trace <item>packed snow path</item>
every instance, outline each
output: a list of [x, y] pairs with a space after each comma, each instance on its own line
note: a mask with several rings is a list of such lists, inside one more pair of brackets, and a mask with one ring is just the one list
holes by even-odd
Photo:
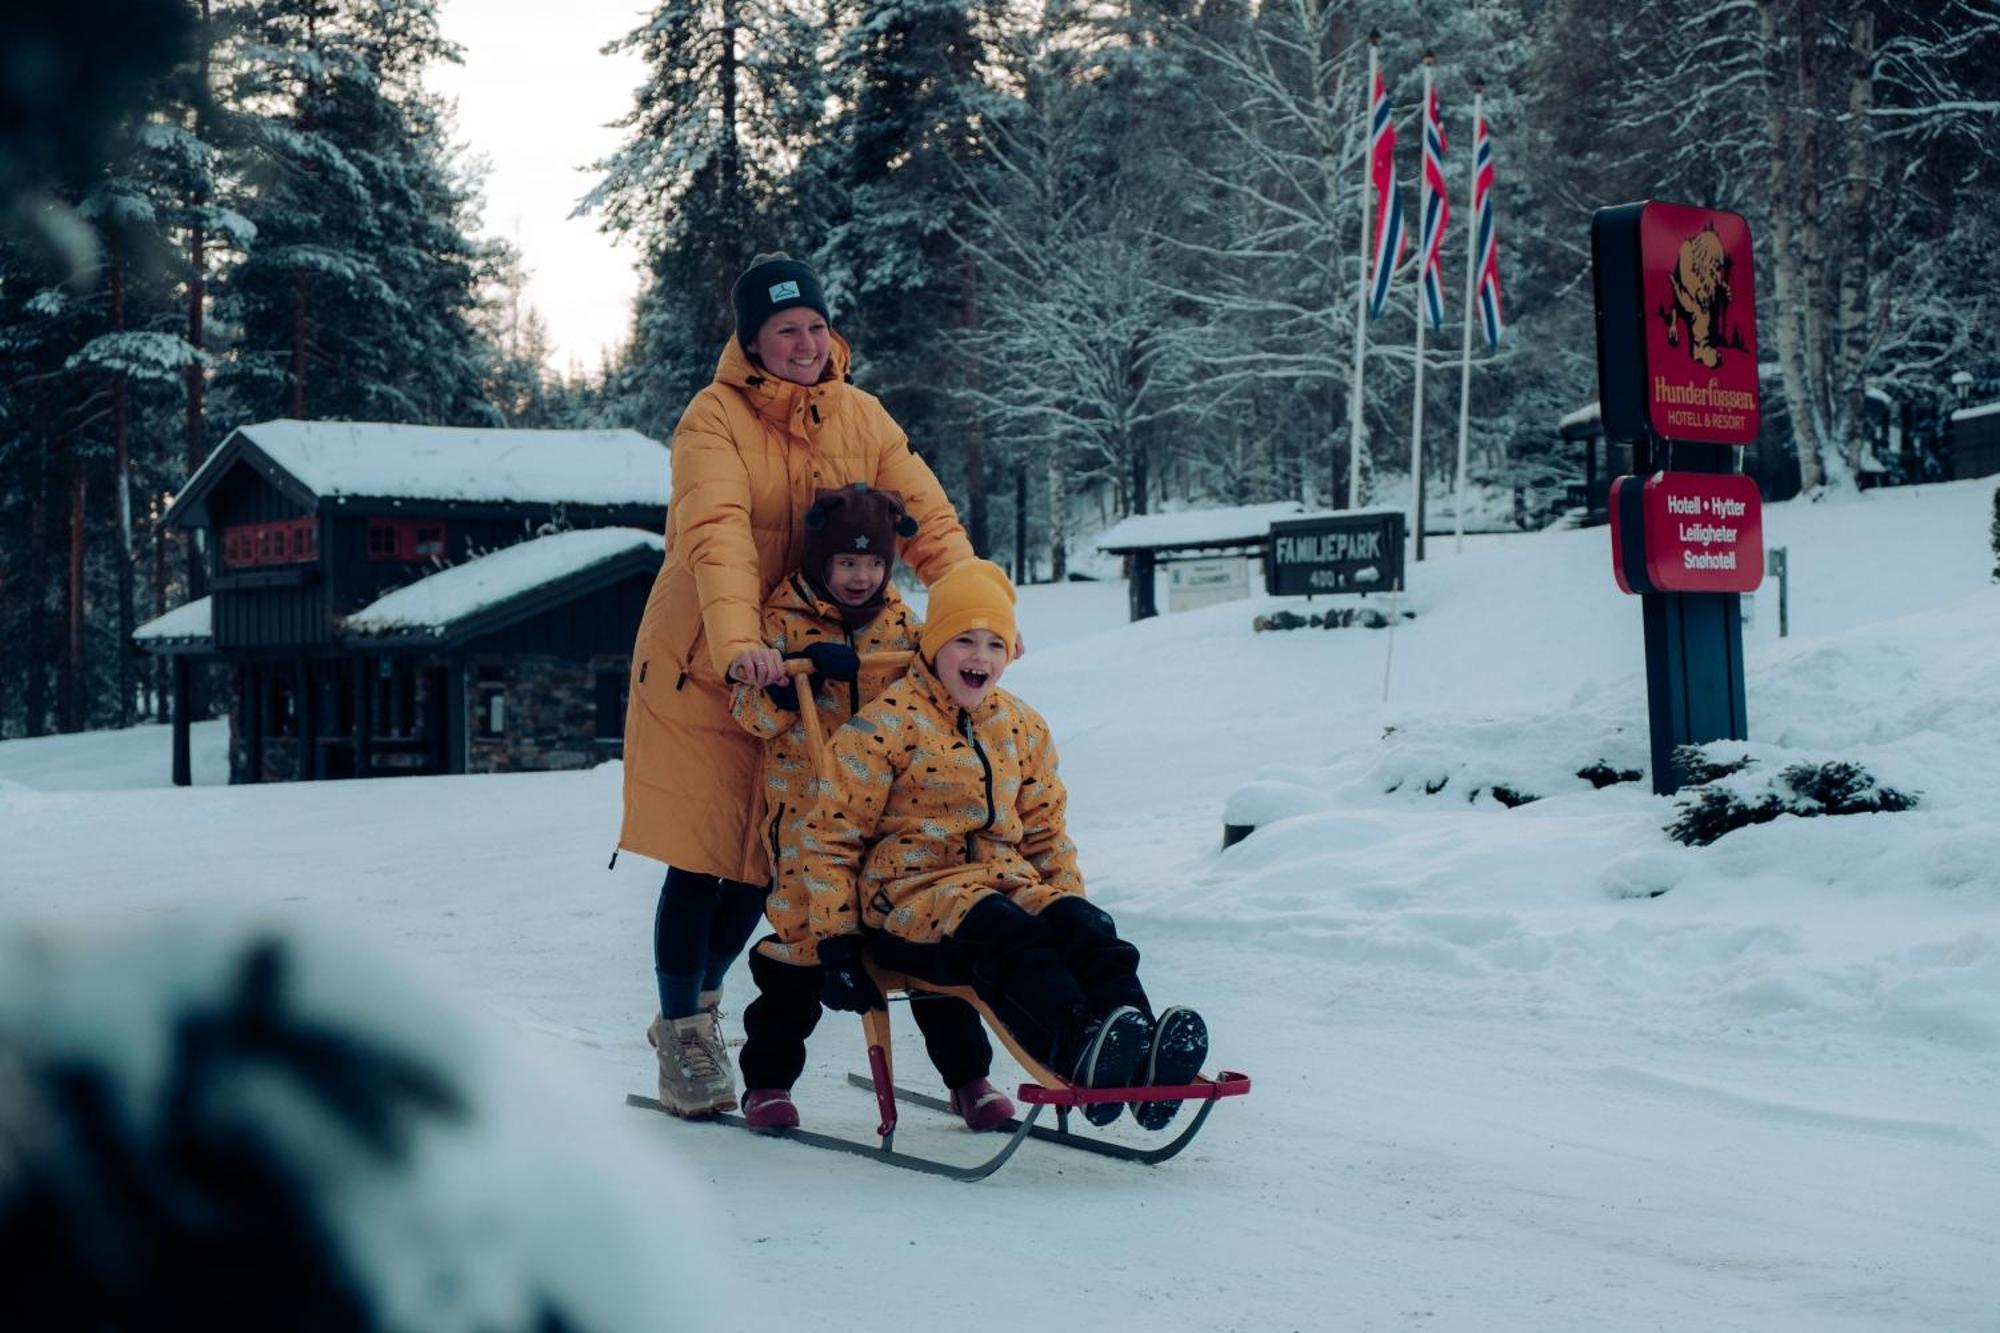
[[[1672, 808], [1633, 783], [1593, 790], [1574, 767], [1644, 763], [1638, 609], [1612, 589], [1602, 531], [1434, 545], [1392, 650], [1382, 631], [1247, 633], [1247, 603], [1125, 627], [1118, 585], [1027, 589], [1022, 613], [1031, 651], [1007, 682], [1052, 720], [1092, 889], [1141, 947], [1154, 999], [1197, 1004], [1210, 1019], [1216, 1063], [1251, 1073], [1254, 1094], [1222, 1105], [1189, 1153], [1153, 1171], [1029, 1144], [994, 1180], [968, 1187], [635, 1111], [612, 1152], [673, 1154], [708, 1190], [649, 1203], [664, 1248], [687, 1230], [719, 1233], [751, 1310], [811, 1327], [1281, 1329], [1991, 1329], [2000, 1284], [2000, 591], [1986, 583], [1990, 482], [1772, 510], [1769, 539], [1791, 547], [1793, 638], [1779, 643], [1769, 591], [1751, 633], [1750, 717], [1760, 763], [1848, 757], [1925, 796], [1911, 814], [1777, 822], [1683, 849], [1659, 833]], [[50, 741], [0, 745], [7, 915], [93, 930], [215, 902], [373, 936], [512, 1035], [508, 1049], [608, 1105], [649, 1086], [650, 922], [658, 868], [628, 857], [604, 872], [616, 821], [618, 771], [233, 789], [52, 791]], [[858, 1023], [829, 1015], [797, 1098], [814, 1129], [867, 1137], [873, 1101], [842, 1078], [862, 1066]], [[1231, 852], [1217, 852], [1224, 802], [1253, 779], [1275, 824]], [[951, 1123], [909, 1111], [898, 1146], [968, 1160], [981, 1154]], [[899, 1075], [916, 1086], [928, 1075], [913, 1028], [899, 1021]], [[1489, 795], [1497, 781], [1543, 798], [1510, 811]], [[727, 1007], [748, 998], [739, 967]]]

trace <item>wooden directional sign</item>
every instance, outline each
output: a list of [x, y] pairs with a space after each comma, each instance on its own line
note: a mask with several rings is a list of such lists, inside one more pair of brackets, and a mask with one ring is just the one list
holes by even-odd
[[1399, 511], [1372, 510], [1272, 522], [1266, 557], [1266, 590], [1273, 595], [1385, 592], [1404, 585], [1405, 516]]

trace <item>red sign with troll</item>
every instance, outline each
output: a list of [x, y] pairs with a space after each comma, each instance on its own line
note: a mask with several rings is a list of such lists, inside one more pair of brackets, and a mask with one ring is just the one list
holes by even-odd
[[1740, 215], [1726, 211], [1655, 202], [1644, 205], [1639, 227], [1645, 325], [1646, 397], [1652, 430], [1662, 439], [1742, 446], [1755, 442], [1760, 424], [1751, 240], [1748, 225]]

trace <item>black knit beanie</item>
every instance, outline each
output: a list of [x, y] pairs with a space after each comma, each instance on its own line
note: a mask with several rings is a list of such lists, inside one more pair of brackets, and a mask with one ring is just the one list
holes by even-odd
[[780, 252], [756, 257], [735, 282], [731, 297], [737, 340], [747, 352], [766, 320], [781, 310], [798, 307], [809, 308], [830, 321], [830, 314], [817, 276], [809, 266]]

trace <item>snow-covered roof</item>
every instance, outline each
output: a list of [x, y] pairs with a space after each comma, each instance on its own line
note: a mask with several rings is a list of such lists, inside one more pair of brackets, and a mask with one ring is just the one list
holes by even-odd
[[1558, 429], [1562, 430], [1592, 422], [1601, 420], [1601, 404], [1594, 400], [1588, 404], [1564, 416], [1558, 423]]
[[133, 639], [144, 643], [212, 638], [211, 597], [205, 596], [184, 604], [140, 625], [133, 633]]
[[1957, 410], [1951, 413], [1950, 419], [1954, 422], [1970, 420], [2000, 412], [2000, 400], [1981, 405]]
[[281, 419], [242, 426], [189, 478], [172, 508], [198, 503], [209, 487], [250, 447], [311, 494], [322, 499], [356, 497], [441, 501], [665, 507], [671, 490], [668, 447], [633, 430], [529, 430], [422, 426], [360, 422], [312, 422]]
[[558, 533], [525, 541], [446, 569], [391, 592], [344, 619], [344, 631], [350, 635], [444, 635], [455, 625], [549, 584], [637, 553], [662, 554], [665, 547], [661, 535], [635, 528], [611, 527]]
[[1186, 547], [1255, 541], [1267, 536], [1272, 521], [1323, 516], [1332, 511], [1309, 511], [1298, 501], [1285, 501], [1225, 508], [1193, 509], [1174, 512], [1128, 516], [1098, 536], [1094, 545], [1101, 551], [1115, 551], [1182, 546]]

